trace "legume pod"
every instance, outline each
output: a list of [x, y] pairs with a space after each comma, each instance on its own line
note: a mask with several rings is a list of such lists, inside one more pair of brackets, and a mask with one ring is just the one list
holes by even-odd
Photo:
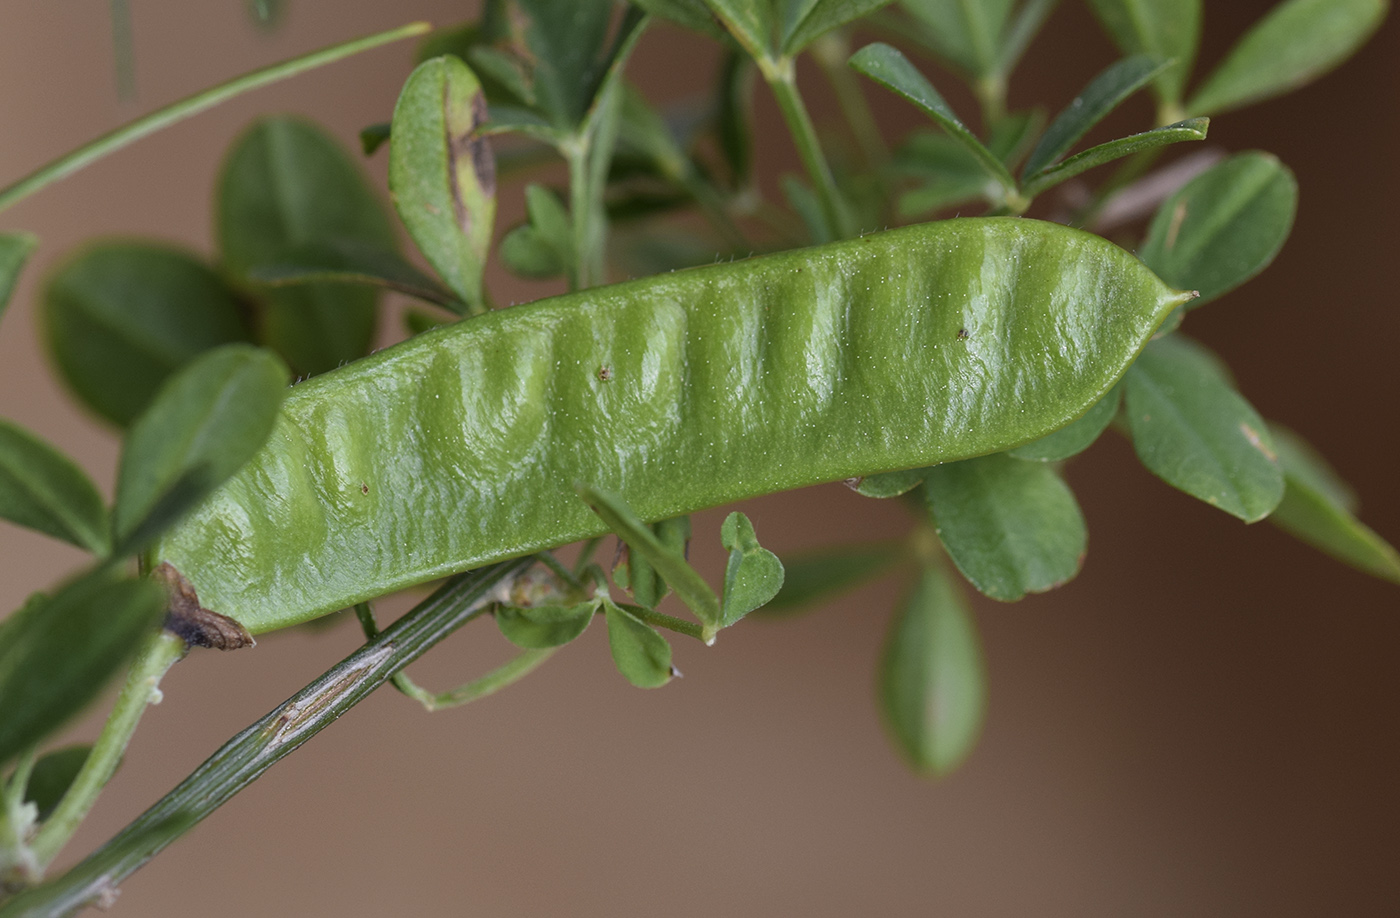
[[580, 480], [621, 494], [644, 519], [664, 518], [760, 494], [861, 475], [943, 462], [1002, 450], [1040, 437], [1083, 414], [1115, 383], [1169, 312], [1190, 297], [1167, 287], [1132, 256], [1099, 237], [1053, 224], [1015, 218], [981, 218], [926, 224], [740, 262], [692, 269], [546, 299], [439, 329], [295, 386], [269, 442], [236, 476], [157, 546], [155, 561], [169, 561], [192, 582], [205, 606], [236, 619], [254, 633], [280, 628], [431, 578], [599, 534], [605, 529], [572, 488]]

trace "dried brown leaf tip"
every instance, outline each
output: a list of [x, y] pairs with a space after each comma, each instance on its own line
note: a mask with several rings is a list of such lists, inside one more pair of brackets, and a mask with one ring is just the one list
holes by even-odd
[[187, 646], [201, 646], [226, 651], [253, 646], [255, 641], [248, 631], [237, 621], [202, 607], [195, 590], [188, 580], [169, 562], [163, 562], [151, 571], [151, 578], [165, 586], [169, 596], [165, 628], [185, 640]]

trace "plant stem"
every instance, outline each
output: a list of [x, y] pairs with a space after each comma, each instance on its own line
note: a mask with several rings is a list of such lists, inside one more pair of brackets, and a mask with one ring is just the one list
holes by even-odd
[[649, 625], [662, 628], [691, 637], [709, 644], [713, 642], [713, 635], [707, 636], [699, 624], [640, 606], [627, 605], [626, 610]]
[[588, 171], [588, 159], [589, 137], [585, 134], [575, 137], [561, 148], [569, 169], [570, 212], [574, 252], [571, 275], [568, 279], [571, 291], [576, 291], [591, 285], [591, 238], [592, 210], [589, 192]]
[[46, 868], [75, 832], [114, 773], [147, 706], [159, 702], [159, 683], [168, 670], [185, 654], [187, 648], [183, 639], [162, 628], [138, 652], [127, 675], [127, 679], [97, 740], [79, 772], [54, 811], [39, 829], [31, 846], [40, 868]]
[[146, 136], [243, 93], [387, 43], [426, 33], [431, 27], [428, 22], [415, 22], [395, 29], [336, 45], [246, 74], [178, 101], [118, 128], [47, 164], [0, 191], [0, 212], [45, 187]]
[[836, 185], [833, 174], [823, 152], [813, 124], [796, 86], [794, 60], [788, 56], [775, 61], [761, 57], [758, 61], [760, 71], [773, 92], [801, 158], [821, 201], [824, 216], [835, 238], [845, 238], [855, 234], [850, 214]]
[[392, 675], [486, 609], [496, 598], [495, 589], [534, 562], [524, 557], [454, 577], [382, 633], [229, 741], [174, 789], [96, 851], [58, 879], [25, 892], [0, 907], [2, 918], [51, 918], [67, 914], [112, 894], [116, 885], [147, 862], [182, 832], [203, 819], [275, 764], [387, 681]]

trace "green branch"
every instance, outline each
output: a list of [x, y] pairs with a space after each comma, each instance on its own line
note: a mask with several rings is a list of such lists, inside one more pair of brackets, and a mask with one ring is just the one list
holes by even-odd
[[47, 164], [0, 191], [0, 212], [45, 187], [146, 136], [246, 92], [385, 44], [426, 33], [432, 28], [427, 22], [415, 22], [395, 29], [336, 45], [246, 74], [183, 99], [118, 128]]

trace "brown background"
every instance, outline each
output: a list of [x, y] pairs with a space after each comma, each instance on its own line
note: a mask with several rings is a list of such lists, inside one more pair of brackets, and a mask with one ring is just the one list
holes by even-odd
[[[378, 694], [279, 766], [127, 883], [115, 915], [647, 915], [1395, 915], [1400, 891], [1400, 629], [1396, 591], [1316, 555], [1265, 524], [1248, 528], [1165, 487], [1139, 468], [1124, 441], [1109, 436], [1070, 468], [1091, 527], [1091, 550], [1083, 575], [1065, 589], [1012, 606], [976, 601], [992, 679], [989, 718], [981, 744], [961, 772], [937, 784], [910, 777], [886, 744], [871, 701], [873, 664], [897, 584], [874, 586], [802, 619], [737, 627], [712, 650], [678, 644], [683, 679], [656, 693], [631, 690], [611, 668], [601, 627], [507, 694], [460, 711], [428, 715], [391, 691]], [[1267, 148], [1297, 171], [1303, 194], [1296, 228], [1277, 265], [1236, 294], [1192, 316], [1190, 331], [1227, 355], [1253, 403], [1318, 443], [1364, 496], [1367, 521], [1400, 539], [1400, 478], [1395, 473], [1396, 217], [1400, 204], [1400, 32], [1392, 19], [1357, 59], [1308, 90], [1216, 120], [1210, 140], [1226, 149]], [[418, 17], [445, 24], [465, 17], [470, 4], [291, 1], [285, 26], [268, 37], [248, 26], [239, 1], [134, 0], [138, 101], [116, 101], [105, 3], [11, 0], [0, 28], [0, 178], [7, 181], [133, 116], [252, 67]], [[37, 368], [34, 298], [43, 274], [66, 249], [95, 234], [145, 234], [210, 251], [209, 189], [223, 149], [247, 120], [264, 111], [303, 111], [350, 141], [361, 126], [387, 118], [412, 53], [401, 44], [253, 94], [139, 144], [4, 214], [0, 226], [36, 230], [44, 239], [0, 333], [0, 411], [72, 450], [109, 489], [116, 448]], [[353, 627], [271, 636], [250, 653], [197, 653], [177, 669], [69, 859], [121, 827], [229, 737], [356, 645]], [[745, 508], [776, 550], [897, 532], [908, 524], [899, 510], [830, 486], [753, 502]], [[1013, 102], [1063, 102], [1113, 55], [1078, 3], [1064, 3], [1013, 83]], [[77, 552], [3, 526], [0, 608], [11, 608], [79, 563]], [[659, 28], [641, 47], [632, 71], [654, 96], [691, 92], [708, 80], [713, 59]], [[488, 623], [450, 640], [414, 672], [442, 686], [474, 674], [503, 652]], [[1269, 2], [1211, 3], [1203, 58], [1208, 66]], [[716, 576], [718, 511], [698, 516], [699, 562]], [[793, 158], [780, 138], [764, 168], [792, 168]], [[496, 276], [503, 298], [537, 295]], [[777, 134], [773, 108], [761, 95], [760, 115]], [[895, 124], [913, 124], [909, 111], [886, 106]]]

